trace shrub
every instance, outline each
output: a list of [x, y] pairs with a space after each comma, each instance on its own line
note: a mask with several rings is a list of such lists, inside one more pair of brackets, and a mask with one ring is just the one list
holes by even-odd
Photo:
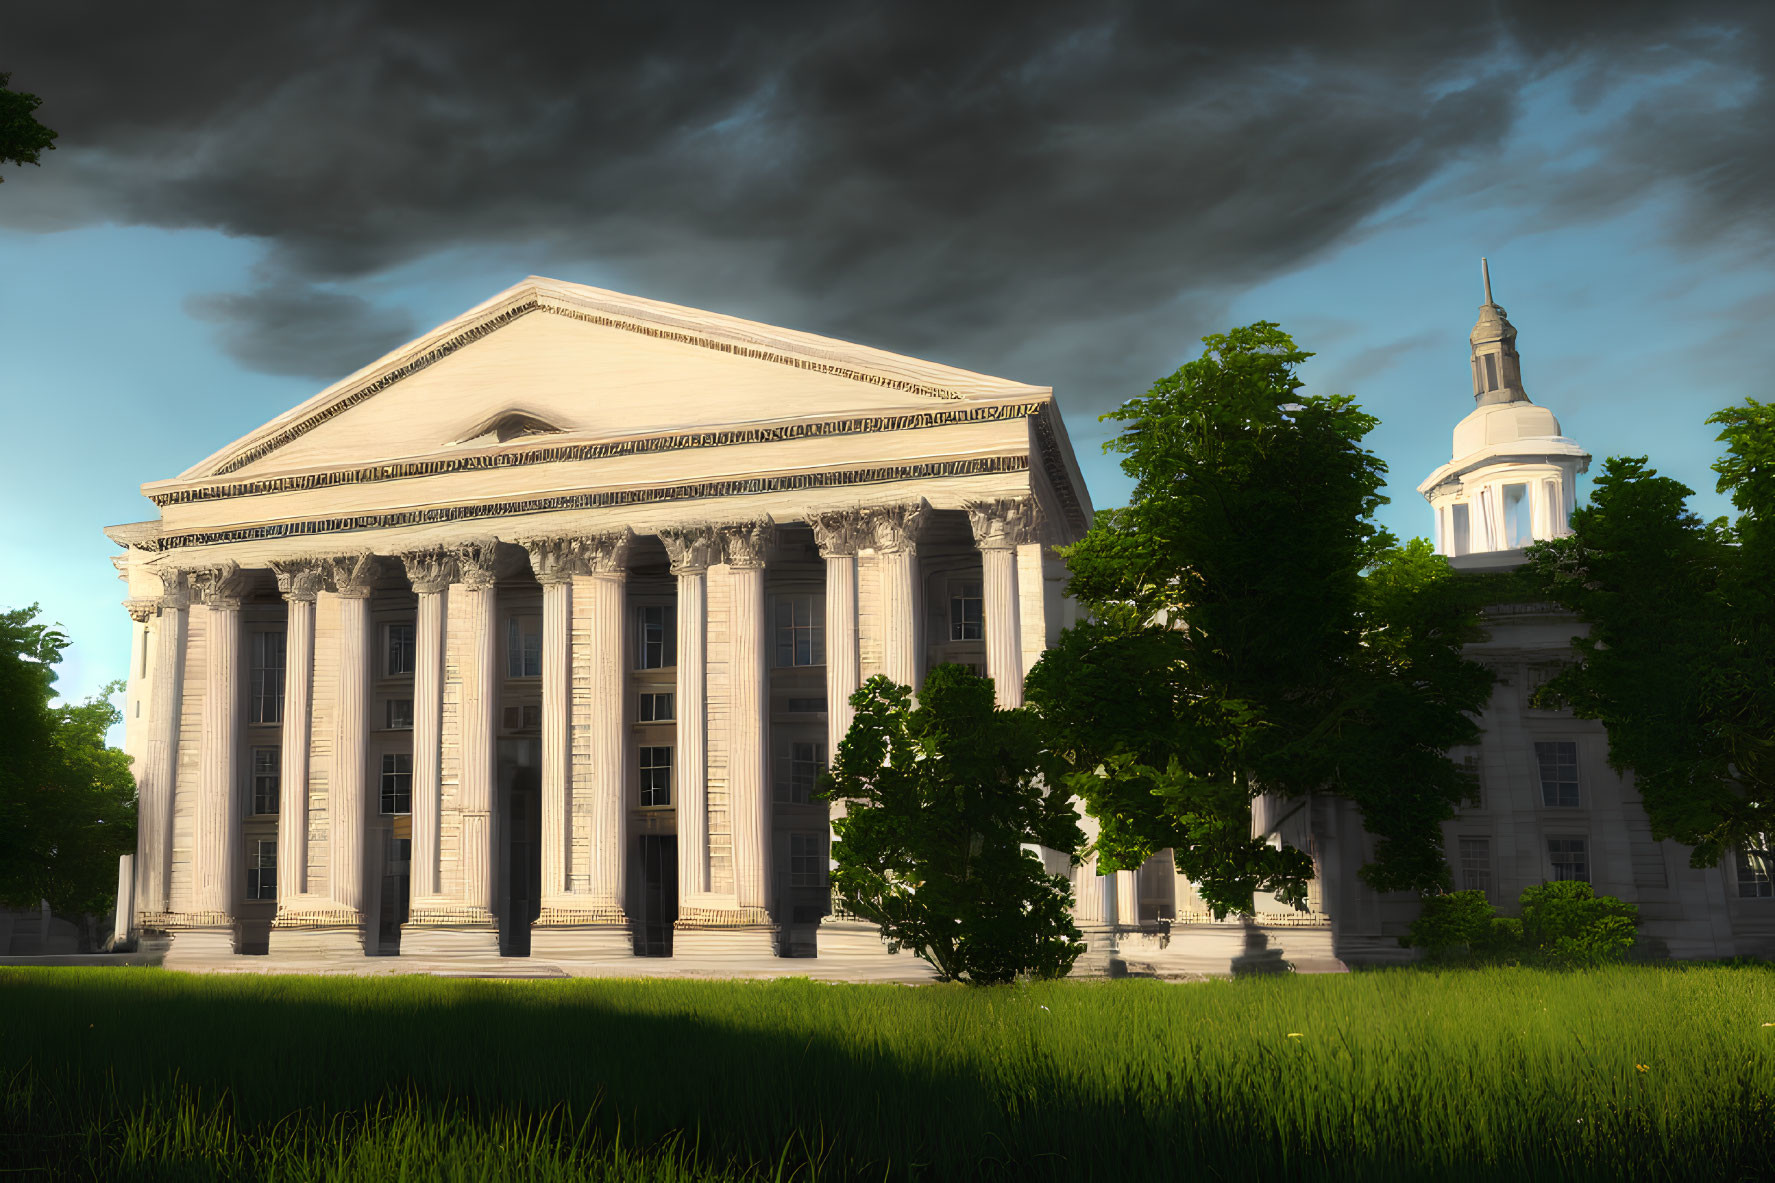
[[1426, 897], [1418, 918], [1414, 922], [1408, 936], [1401, 938], [1402, 946], [1424, 948], [1427, 961], [1445, 962], [1510, 960], [1520, 940], [1520, 922], [1498, 916], [1482, 891], [1471, 890]]
[[1463, 891], [1427, 897], [1407, 936], [1399, 938], [1402, 947], [1423, 949], [1427, 961], [1447, 963], [1527, 963], [1580, 969], [1623, 960], [1634, 946], [1638, 921], [1637, 906], [1614, 897], [1597, 896], [1589, 883], [1566, 881], [1530, 886], [1520, 895], [1521, 919], [1498, 915], [1481, 891]]

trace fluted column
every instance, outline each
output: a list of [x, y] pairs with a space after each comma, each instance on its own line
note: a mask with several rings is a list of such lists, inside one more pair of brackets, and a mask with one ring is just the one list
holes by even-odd
[[441, 825], [441, 750], [445, 648], [445, 626], [448, 586], [459, 576], [454, 553], [442, 549], [404, 554], [402, 560], [417, 599], [414, 677], [410, 888], [412, 904], [439, 896], [440, 890], [439, 838]]
[[368, 763], [369, 687], [372, 674], [369, 600], [377, 574], [376, 557], [366, 552], [329, 561], [329, 575], [339, 607], [339, 656], [332, 768], [329, 790], [330, 897], [348, 923], [363, 924], [365, 905], [365, 847], [370, 801], [367, 779]]
[[187, 927], [232, 925], [244, 873], [240, 782], [241, 602], [250, 580], [231, 562], [193, 573], [209, 616], [206, 625], [206, 677], [199, 759], [200, 776], [193, 845], [194, 896], [192, 909], [183, 920]]
[[1024, 677], [1016, 547], [1032, 534], [1037, 518], [1034, 499], [1022, 498], [973, 503], [967, 506], [971, 527], [981, 554], [987, 674], [994, 680], [995, 700], [1002, 709], [1022, 706]]
[[[828, 760], [834, 761], [855, 717], [850, 698], [860, 686], [860, 649], [856, 551], [870, 541], [864, 514], [853, 510], [806, 515], [825, 563], [825, 649], [827, 665]], [[818, 939], [821, 957], [835, 950], [833, 925], [839, 922], [841, 909], [834, 895]], [[828, 808], [828, 870], [837, 868], [831, 856], [838, 843], [833, 823], [845, 815], [845, 801], [831, 801]], [[884, 951], [872, 926], [859, 935], [858, 948], [873, 954]]]
[[733, 835], [736, 903], [741, 916], [751, 923], [768, 923], [771, 898], [771, 796], [769, 790], [769, 695], [764, 584], [765, 553], [770, 534], [769, 522], [723, 529], [722, 540], [732, 582], [730, 637], [731, 697], [729, 793]]
[[587, 899], [581, 907], [583, 923], [626, 925], [627, 823], [624, 638], [627, 562], [632, 535], [626, 532], [586, 540], [584, 553], [590, 574], [591, 617], [590, 660], [592, 675], [591, 793], [590, 822], [591, 848]]
[[918, 689], [922, 663], [918, 648], [918, 612], [919, 596], [916, 542], [930, 516], [922, 502], [911, 505], [887, 507], [870, 511], [869, 520], [881, 583], [884, 673], [897, 683]]
[[543, 590], [541, 657], [540, 879], [542, 907], [561, 906], [569, 888], [571, 826], [571, 785], [569, 745], [571, 702], [571, 613], [573, 577], [584, 571], [583, 544], [577, 539], [537, 539], [525, 543], [534, 573]]
[[144, 928], [155, 928], [162, 924], [169, 909], [173, 804], [190, 597], [186, 575], [181, 570], [158, 571], [163, 590], [156, 607], [154, 670], [149, 709], [149, 736], [144, 765], [138, 776], [140, 808], [137, 871], [137, 898]]
[[278, 587], [287, 604], [284, 705], [282, 722], [277, 860], [277, 895], [279, 916], [286, 914], [294, 898], [307, 893], [309, 786], [313, 667], [317, 597], [325, 582], [325, 571], [320, 563], [274, 563]]
[[1118, 870], [1115, 874], [1116, 922], [1123, 927], [1139, 927], [1139, 905], [1138, 870]]
[[676, 752], [674, 769], [679, 893], [681, 904], [710, 892], [707, 796], [706, 640], [707, 628], [707, 569], [716, 554], [716, 538], [707, 527], [666, 531], [661, 535], [677, 580], [677, 671], [675, 691]]
[[497, 595], [495, 585], [495, 543], [490, 540], [463, 544], [456, 549], [461, 591], [466, 603], [467, 653], [464, 664], [461, 727], [461, 768], [459, 794], [463, 886], [462, 917], [472, 923], [493, 923], [493, 861], [492, 816], [496, 770], [495, 721], [500, 699], [497, 660]]

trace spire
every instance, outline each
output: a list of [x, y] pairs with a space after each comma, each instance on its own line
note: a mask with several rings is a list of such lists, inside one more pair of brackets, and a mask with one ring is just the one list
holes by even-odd
[[1529, 401], [1522, 386], [1519, 356], [1515, 347], [1517, 331], [1507, 318], [1504, 307], [1494, 303], [1488, 259], [1481, 257], [1484, 302], [1481, 306], [1478, 320], [1470, 335], [1471, 357], [1476, 401], [1480, 406]]

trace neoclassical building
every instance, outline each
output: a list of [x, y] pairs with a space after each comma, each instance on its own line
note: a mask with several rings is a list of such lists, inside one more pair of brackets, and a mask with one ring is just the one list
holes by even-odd
[[111, 529], [136, 631], [125, 718], [142, 800], [134, 873], [136, 930], [170, 935], [174, 954], [327, 958], [525, 956], [567, 963], [627, 957], [884, 956], [872, 930], [827, 915], [828, 806], [810, 794], [849, 721], [849, 694], [877, 672], [911, 684], [934, 662], [961, 661], [995, 677], [1001, 702], [1020, 702], [1023, 675], [1069, 619], [1055, 547], [1083, 534], [1092, 512], [1052, 391], [794, 331], [533, 277], [336, 384], [176, 477], [143, 485], [159, 517]]

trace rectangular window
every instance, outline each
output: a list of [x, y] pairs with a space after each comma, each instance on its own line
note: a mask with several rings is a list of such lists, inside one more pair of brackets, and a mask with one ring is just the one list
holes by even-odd
[[273, 724], [281, 722], [284, 696], [285, 652], [285, 633], [281, 631], [259, 631], [251, 634], [250, 674], [250, 707], [249, 722], [256, 724]]
[[950, 583], [950, 641], [982, 640], [984, 635], [982, 585], [975, 581], [958, 581]]
[[411, 782], [412, 778], [411, 755], [404, 753], [385, 753], [382, 758], [381, 793], [381, 812], [386, 815], [410, 814], [411, 810]]
[[827, 710], [827, 699], [823, 696], [818, 697], [791, 697], [787, 699], [786, 708], [788, 713], [804, 714], [823, 713]]
[[1554, 881], [1590, 881], [1585, 840], [1580, 838], [1550, 838], [1547, 843]]
[[637, 669], [659, 669], [676, 667], [675, 639], [675, 607], [671, 605], [644, 605], [638, 608]]
[[789, 886], [795, 889], [815, 889], [824, 885], [825, 877], [823, 842], [820, 835], [807, 833], [790, 833], [789, 837]]
[[818, 778], [826, 768], [826, 751], [824, 742], [792, 740], [780, 747], [774, 797], [778, 803], [807, 804], [817, 785]]
[[1741, 848], [1735, 852], [1738, 894], [1739, 898], [1775, 898], [1775, 886], [1765, 868], [1759, 865], [1759, 860], [1753, 859]]
[[257, 840], [251, 844], [247, 873], [247, 898], [254, 900], [276, 900], [276, 840]]
[[1470, 509], [1467, 503], [1456, 503], [1451, 507], [1452, 537], [1447, 548], [1449, 554], [1456, 556], [1463, 556], [1472, 552], [1472, 546], [1470, 522]]
[[413, 726], [413, 700], [409, 698], [391, 698], [386, 701], [386, 728], [390, 730], [411, 730]]
[[386, 646], [385, 671], [388, 676], [412, 675], [415, 669], [415, 624], [407, 622], [390, 623], [386, 628]]
[[541, 677], [541, 617], [534, 615], [514, 615], [508, 618], [507, 642], [508, 678]]
[[1544, 805], [1548, 807], [1574, 808], [1579, 806], [1579, 790], [1577, 768], [1577, 744], [1571, 741], [1535, 742], [1535, 750]]
[[671, 804], [671, 766], [672, 748], [668, 746], [642, 746], [639, 751], [640, 804], [644, 807], [666, 806]]
[[1490, 846], [1489, 838], [1482, 837], [1472, 838], [1459, 838], [1458, 851], [1459, 855], [1460, 889], [1482, 891], [1490, 895], [1492, 888]]
[[1507, 548], [1526, 547], [1534, 541], [1531, 512], [1532, 505], [1526, 484], [1507, 484], [1502, 488], [1504, 518], [1505, 544]]
[[277, 814], [279, 807], [281, 770], [280, 765], [281, 749], [275, 746], [265, 747], [252, 747], [251, 754], [253, 805], [253, 813], [260, 815]]
[[662, 722], [674, 720], [674, 709], [673, 694], [669, 692], [645, 692], [640, 695], [639, 722]]
[[1497, 363], [1496, 355], [1487, 354], [1484, 358], [1487, 381], [1487, 391], [1497, 390], [1499, 386]]
[[816, 594], [778, 595], [775, 600], [775, 665], [779, 667], [824, 666], [823, 596]]

